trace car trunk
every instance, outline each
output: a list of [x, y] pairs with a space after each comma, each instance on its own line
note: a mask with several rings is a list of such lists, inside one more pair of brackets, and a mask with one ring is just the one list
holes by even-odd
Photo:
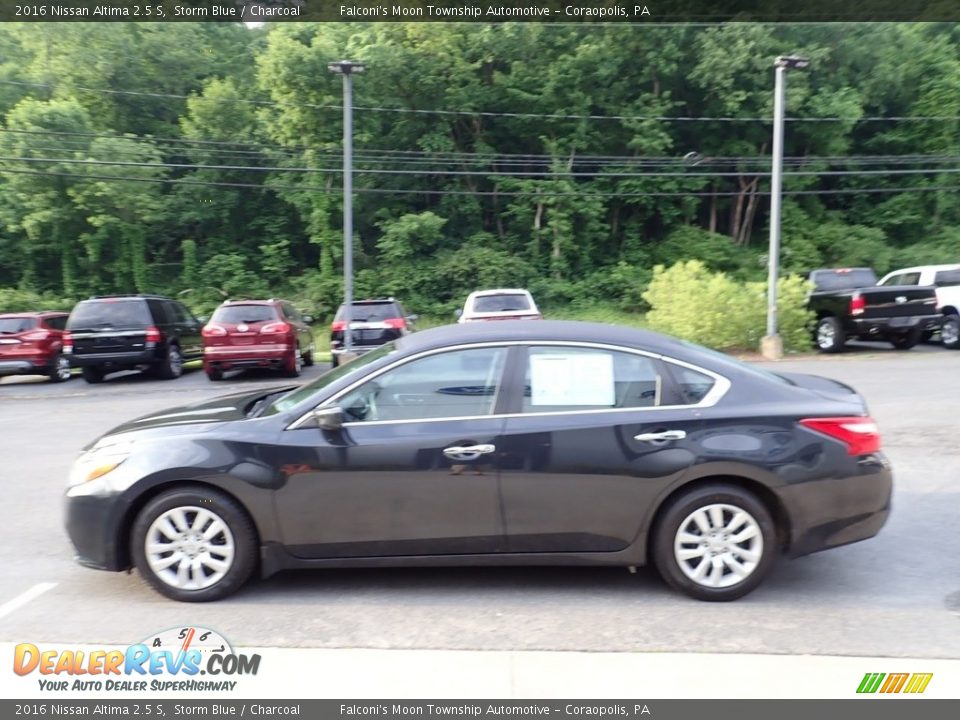
[[775, 372], [775, 374], [797, 387], [814, 392], [821, 396], [832, 400], [839, 401], [856, 405], [860, 414], [867, 414], [867, 405], [862, 396], [853, 388], [839, 381], [815, 375], [796, 373]]

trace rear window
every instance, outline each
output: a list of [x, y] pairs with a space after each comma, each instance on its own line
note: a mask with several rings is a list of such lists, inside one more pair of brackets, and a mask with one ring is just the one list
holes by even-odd
[[473, 303], [473, 311], [483, 313], [490, 312], [525, 311], [530, 309], [530, 303], [527, 296], [523, 294], [500, 294], [476, 297]]
[[873, 270], [864, 268], [844, 270], [819, 270], [812, 273], [811, 279], [817, 290], [834, 290], [859, 288], [877, 285], [877, 278]]
[[85, 301], [78, 304], [70, 315], [68, 326], [71, 330], [86, 328], [95, 329], [113, 327], [144, 327], [154, 323], [144, 299], [105, 299], [103, 300]]
[[[402, 317], [395, 303], [391, 302], [384, 303], [353, 303], [351, 313], [351, 321], [364, 322], [374, 322], [383, 321], [388, 319]], [[345, 320], [346, 305], [341, 305], [336, 315], [335, 320]]]
[[27, 331], [35, 327], [35, 319], [27, 317], [15, 317], [11, 318], [0, 318], [0, 334], [13, 334]]
[[212, 321], [233, 324], [244, 323], [248, 324], [271, 321], [277, 318], [276, 310], [271, 305], [239, 305], [221, 306], [213, 314]]

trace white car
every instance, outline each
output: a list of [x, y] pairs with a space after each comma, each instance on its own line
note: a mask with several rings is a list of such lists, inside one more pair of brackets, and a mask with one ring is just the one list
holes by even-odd
[[943, 346], [951, 348], [960, 348], [960, 264], [944, 264], [913, 267], [897, 270], [887, 274], [879, 281], [878, 285], [904, 285], [935, 286], [938, 308], [944, 317], [940, 333]]
[[522, 289], [493, 289], [473, 292], [469, 295], [462, 310], [457, 310], [458, 323], [482, 321], [509, 320], [540, 320], [542, 316], [529, 291]]

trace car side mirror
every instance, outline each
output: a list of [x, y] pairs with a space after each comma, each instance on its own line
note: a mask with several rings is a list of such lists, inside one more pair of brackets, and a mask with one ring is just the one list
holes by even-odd
[[454, 317], [459, 319], [461, 317], [462, 313], [463, 312], [461, 308], [457, 308], [454, 312]]
[[303, 315], [302, 318], [305, 323], [309, 324], [313, 323], [314, 319], [311, 315]]
[[415, 314], [414, 314], [407, 316], [406, 320], [410, 322], [414, 322], [419, 319], [419, 315]]
[[331, 407], [325, 407], [314, 410], [312, 414], [315, 425], [322, 430], [335, 431], [340, 430], [343, 425], [343, 411], [338, 405]]

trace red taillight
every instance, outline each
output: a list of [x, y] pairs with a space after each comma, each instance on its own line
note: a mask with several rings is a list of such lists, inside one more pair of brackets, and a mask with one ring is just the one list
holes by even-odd
[[263, 334], [281, 334], [286, 333], [290, 330], [291, 326], [285, 322], [275, 322], [266, 324], [261, 328], [260, 333]]
[[145, 338], [146, 342], [150, 342], [157, 343], [161, 341], [162, 335], [160, 330], [155, 326], [149, 326], [146, 330], [146, 334]]
[[847, 445], [847, 451], [849, 455], [857, 456], [873, 453], [879, 451], [881, 447], [881, 437], [875, 421], [868, 416], [853, 416], [851, 417], [813, 418], [800, 420], [801, 425], [840, 441]]
[[858, 293], [853, 295], [850, 301], [849, 311], [851, 315], [860, 315], [864, 313], [866, 302], [864, 297]]
[[384, 322], [389, 328], [394, 329], [402, 329], [406, 327], [406, 322], [404, 318], [387, 318]]
[[67, 353], [71, 353], [73, 349], [73, 340], [71, 332], [65, 331], [62, 336], [63, 350]]
[[21, 336], [21, 339], [27, 341], [39, 341], [46, 340], [50, 335], [49, 331], [43, 330], [37, 330], [25, 334]]
[[223, 326], [212, 324], [207, 324], [202, 330], [202, 337], [221, 337], [227, 335], [227, 331]]
[[331, 325], [331, 329], [333, 332], [344, 331], [346, 328], [346, 321], [333, 321]]

